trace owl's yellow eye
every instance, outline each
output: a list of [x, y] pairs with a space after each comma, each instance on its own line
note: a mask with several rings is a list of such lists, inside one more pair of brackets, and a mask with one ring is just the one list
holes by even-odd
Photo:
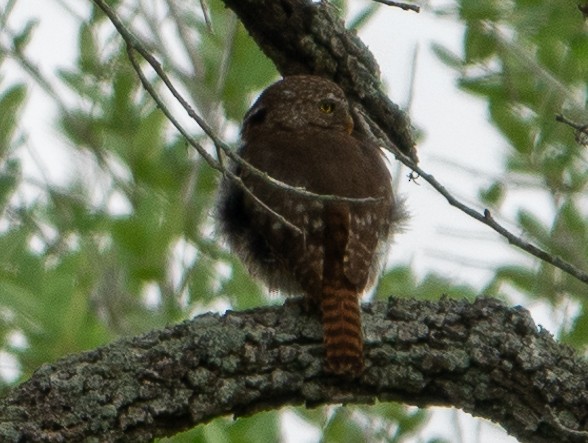
[[329, 114], [333, 112], [335, 107], [335, 106], [332, 102], [328, 101], [324, 101], [320, 103], [319, 106], [320, 111], [326, 114]]

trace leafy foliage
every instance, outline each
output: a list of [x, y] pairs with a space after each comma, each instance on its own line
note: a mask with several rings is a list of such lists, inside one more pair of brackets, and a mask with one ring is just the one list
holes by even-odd
[[[36, 21], [30, 20], [7, 38], [12, 44], [0, 48], [0, 66], [13, 58], [59, 108], [57, 125], [71, 154], [67, 180], [59, 185], [22, 173], [22, 152], [27, 146], [27, 134], [19, 123], [26, 105], [28, 85], [0, 80], [0, 347], [18, 359], [20, 380], [27, 378], [36, 368], [65, 354], [96, 347], [122, 335], [135, 334], [213, 309], [244, 309], [272, 302], [232, 255], [216, 240], [212, 219], [218, 176], [180, 138], [144, 91], [128, 61], [124, 45], [100, 12], [93, 7], [80, 23], [77, 38], [78, 55], [73, 67], [60, 70], [57, 78], [44, 78], [27, 57], [28, 44], [35, 38]], [[460, 88], [487, 101], [490, 120], [503, 135], [508, 148], [504, 175], [479, 192], [483, 203], [498, 209], [512, 194], [512, 182], [550, 200], [555, 217], [548, 221], [521, 204], [515, 219], [528, 238], [586, 270], [588, 257], [586, 188], [588, 178], [586, 156], [574, 140], [573, 131], [553, 120], [559, 111], [579, 120], [584, 119], [588, 72], [588, 43], [582, 17], [573, 2], [460, 0], [450, 9], [438, 11], [465, 23], [463, 55], [457, 55], [438, 45], [435, 49], [442, 61], [460, 73]], [[278, 76], [268, 59], [257, 48], [234, 16], [218, 1], [210, 1], [212, 31], [193, 2], [162, 1], [163, 12], [132, 1], [120, 9], [150, 47], [189, 102], [225, 140], [236, 143], [236, 129], [254, 94]], [[424, 411], [412, 411], [391, 402], [370, 407], [295, 409], [297, 415], [320, 432], [324, 442], [367, 441], [400, 442], [418, 434], [428, 417]], [[498, 268], [485, 293], [498, 295], [505, 286], [557, 306], [573, 299], [580, 308], [562, 335], [564, 340], [578, 348], [587, 345], [588, 311], [584, 285], [542, 263], [530, 267], [511, 263]], [[217, 442], [280, 441], [279, 411], [234, 420], [220, 419], [164, 441]], [[398, 296], [435, 298], [441, 296], [474, 298], [478, 291], [433, 274], [418, 279], [410, 266], [399, 266], [386, 270], [374, 297]], [[371, 3], [347, 21], [352, 28], [362, 27], [377, 10]], [[200, 130], [187, 121], [186, 126], [205, 147], [211, 148]], [[49, 87], [57, 83], [73, 100], [62, 100]], [[14, 1], [0, 13], [0, 25], [8, 23]], [[336, 7], [345, 14], [348, 2], [336, 1]], [[156, 88], [160, 81], [146, 68]]]
[[[574, 139], [574, 132], [569, 127], [555, 121], [555, 115], [561, 113], [581, 122], [586, 122], [586, 96], [588, 73], [588, 36], [585, 31], [584, 18], [574, 2], [559, 2], [518, 0], [509, 2], [462, 0], [451, 10], [438, 11], [445, 14], [456, 14], [465, 25], [463, 56], [456, 55], [441, 47], [435, 48], [440, 59], [460, 73], [459, 84], [462, 89], [483, 98], [488, 104], [489, 119], [502, 134], [508, 148], [503, 175], [481, 192], [481, 199], [494, 208], [500, 207], [514, 191], [524, 191], [550, 202], [554, 216], [549, 220], [522, 203], [516, 211], [517, 224], [522, 228], [524, 237], [582, 269], [586, 269], [588, 254], [586, 239], [588, 218], [586, 192], [588, 184], [587, 159], [583, 149]], [[506, 265], [497, 270], [492, 287], [510, 286], [532, 298], [548, 300], [555, 306], [568, 303], [571, 298], [579, 303], [579, 314], [566, 334], [567, 341], [577, 347], [584, 347], [588, 342], [588, 336], [579, 332], [588, 329], [584, 313], [586, 309], [585, 285], [545, 264], [540, 263], [531, 268], [518, 265]]]
[[[74, 99], [72, 105], [59, 101], [58, 125], [78, 163], [71, 162], [68, 182], [61, 184], [43, 182], [37, 186], [36, 198], [18, 199], [18, 192], [30, 180], [20, 172], [19, 145], [18, 115], [25, 102], [25, 85], [10, 85], [0, 91], [0, 150], [3, 160], [0, 176], [0, 195], [6, 227], [0, 235], [0, 287], [3, 293], [0, 308], [6, 320], [0, 323], [1, 346], [19, 359], [22, 380], [42, 364], [66, 354], [96, 347], [122, 335], [135, 334], [212, 309], [255, 307], [269, 302], [260, 287], [249, 277], [241, 265], [215, 238], [212, 216], [217, 184], [217, 174], [184, 143], [147, 95], [129, 63], [124, 45], [102, 14], [92, 9], [87, 20], [79, 24], [78, 57], [73, 67], [59, 70], [58, 79]], [[277, 75], [270, 62], [263, 56], [235, 17], [219, 2], [210, 2], [212, 31], [194, 8], [167, 1], [168, 15], [149, 10], [139, 3], [125, 13], [129, 22], [140, 21], [148, 29], [143, 38], [152, 42], [153, 54], [161, 60], [171, 78], [194, 106], [219, 133], [233, 134], [252, 98], [251, 94], [270, 83]], [[383, 423], [394, 428], [397, 436], [424, 424], [425, 412], [405, 414], [402, 406], [392, 405], [387, 417], [382, 409], [353, 408], [363, 421], [342, 421], [345, 409], [338, 410], [326, 422], [324, 409], [304, 414], [309, 425], [323, 428], [325, 441], [340, 441], [342, 434], [360, 436], [364, 433], [362, 422], [380, 417], [382, 423], [371, 432], [384, 433]], [[270, 412], [236, 420], [221, 419], [165, 441], [276, 441], [280, 440], [279, 413]], [[28, 22], [15, 39], [22, 57], [26, 52], [26, 43], [34, 38], [34, 25]], [[153, 38], [166, 29], [178, 31], [173, 50], [170, 43]], [[375, 9], [373, 5], [358, 14], [354, 26], [365, 23]], [[11, 346], [10, 337], [16, 333], [25, 338], [24, 346]], [[206, 138], [195, 128], [195, 137], [206, 146]], [[146, 69], [156, 87], [160, 86], [157, 79]]]

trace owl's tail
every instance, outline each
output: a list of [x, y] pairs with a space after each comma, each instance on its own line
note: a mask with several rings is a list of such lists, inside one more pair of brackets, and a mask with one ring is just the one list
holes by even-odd
[[359, 297], [356, 291], [345, 288], [323, 285], [321, 305], [325, 352], [326, 352], [326, 371], [333, 373], [355, 377], [360, 375], [364, 368], [363, 343], [359, 303]]

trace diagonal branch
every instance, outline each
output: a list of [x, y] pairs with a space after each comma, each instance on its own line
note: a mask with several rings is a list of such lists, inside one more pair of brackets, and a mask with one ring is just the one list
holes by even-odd
[[411, 168], [418, 176], [426, 181], [436, 190], [445, 197], [449, 204], [453, 206], [475, 219], [488, 226], [496, 232], [508, 240], [509, 243], [554, 266], [588, 285], [588, 273], [578, 268], [560, 257], [553, 255], [520, 237], [515, 235], [495, 220], [490, 211], [486, 208], [482, 213], [466, 205], [453, 196], [434, 176], [428, 173], [405, 157], [400, 153], [394, 152], [396, 158], [404, 164]]
[[[355, 35], [346, 30], [341, 22], [326, 3], [315, 4], [306, 0], [285, 0], [281, 2], [268, 4], [268, 0], [256, 0], [240, 1], [234, 4], [232, 0], [224, 0], [240, 17], [260, 46], [272, 59], [283, 74], [308, 73], [327, 75], [337, 80], [354, 103], [352, 109], [359, 123], [358, 129], [368, 137], [375, 135], [398, 159], [430, 184], [453, 206], [475, 219], [487, 225], [504, 237], [512, 244], [551, 264], [583, 282], [588, 284], [588, 273], [513, 234], [497, 222], [487, 209], [482, 213], [466, 205], [457, 199], [437, 180], [418, 166], [410, 122], [405, 114], [384, 95], [379, 87], [378, 68], [369, 51]], [[217, 148], [233, 160], [264, 180], [295, 193], [322, 200], [349, 200], [368, 203], [371, 199], [348, 199], [335, 196], [319, 195], [279, 182], [246, 162], [231, 150], [193, 109], [177, 90], [159, 63], [120, 20], [104, 0], [93, 0], [109, 17], [129, 47], [138, 51], [156, 72], [169, 90], [187, 112], [202, 128], [212, 140]], [[222, 171], [248, 194], [252, 195], [231, 171], [215, 160], [186, 133], [175, 121], [141, 74], [137, 63], [132, 63], [142, 79], [144, 85], [170, 120], [211, 166]], [[262, 204], [272, 215], [295, 231], [300, 230], [271, 209]]]
[[273, 186], [281, 187], [287, 191], [305, 197], [323, 201], [343, 201], [357, 203], [372, 203], [377, 201], [381, 198], [366, 197], [362, 198], [354, 198], [332, 195], [324, 195], [311, 192], [299, 187], [292, 186], [275, 179], [247, 162], [231, 150], [229, 146], [220, 139], [212, 128], [192, 107], [177, 89], [159, 62], [127, 27], [120, 19], [113, 9], [103, 0], [93, 0], [96, 5], [107, 15], [127, 45], [127, 52], [132, 65], [139, 77], [143, 86], [151, 96], [168, 119], [192, 147], [202, 156], [209, 166], [221, 172], [269, 213], [283, 224], [298, 233], [302, 233], [299, 227], [294, 225], [280, 214], [271, 209], [248, 189], [242, 181], [236, 174], [214, 158], [194, 139], [172, 114], [144, 74], [133, 52], [138, 52], [147, 62], [163, 82], [168, 90], [189, 115], [202, 129], [212, 141], [217, 149], [218, 157], [222, 160], [221, 151], [236, 163], [244, 167], [250, 172]]
[[447, 299], [436, 302], [396, 299], [364, 305], [363, 310], [367, 368], [359, 380], [347, 381], [325, 374], [322, 369], [322, 334], [318, 316], [303, 313], [297, 303], [220, 315], [206, 314], [184, 323], [69, 357], [40, 369], [26, 382], [10, 391], [0, 402], [0, 441], [122, 441], [145, 442], [159, 436], [170, 435], [223, 415], [248, 415], [265, 409], [304, 404], [311, 407], [335, 403], [368, 403], [392, 400], [419, 406], [451, 405], [499, 423], [522, 442], [545, 443], [585, 442], [588, 428], [588, 364], [580, 359], [567, 347], [556, 343], [548, 332], [536, 327], [527, 311], [521, 308], [509, 308], [492, 299], [481, 298], [472, 303]]
[[311, 74], [321, 75], [333, 79], [345, 92], [347, 97], [358, 107], [368, 114], [387, 136], [404, 154], [417, 161], [417, 157], [411, 124], [407, 115], [383, 93], [379, 76], [379, 68], [372, 54], [354, 32], [347, 30], [338, 15], [338, 11], [327, 1], [315, 2], [303, 0], [223, 0], [226, 6], [236, 13], [260, 48], [274, 63], [282, 75]]
[[326, 3], [317, 4], [302, 0], [284, 0], [277, 2], [270, 0], [224, 0], [225, 4], [236, 12], [260, 47], [274, 62], [282, 74], [307, 73], [326, 75], [336, 80], [353, 102], [354, 112], [366, 136], [373, 134], [404, 164], [413, 170], [449, 201], [451, 205], [493, 229], [513, 244], [538, 258], [551, 264], [583, 282], [588, 284], [588, 273], [513, 234], [497, 222], [487, 210], [481, 213], [459, 201], [437, 180], [418, 166], [410, 122], [404, 113], [383, 94], [380, 87], [378, 67], [367, 47], [351, 32], [346, 30], [341, 21]]
[[554, 117], [556, 121], [563, 123], [575, 129], [575, 136], [576, 142], [584, 146], [584, 147], [588, 147], [588, 125], [584, 124], [579, 124], [569, 119], [562, 114], [558, 114]]
[[[301, 187], [292, 186], [273, 178], [249, 163], [236, 154], [227, 144], [222, 141], [212, 128], [191, 106], [177, 89], [159, 62], [123, 23], [114, 11], [104, 0], [92, 0], [109, 18], [127, 45], [127, 52], [132, 65], [141, 80], [142, 84], [174, 127], [178, 130], [190, 145], [194, 147], [197, 151], [212, 168], [220, 171], [240, 186], [244, 186], [237, 176], [223, 166], [221, 162], [213, 158], [181, 125], [168, 108], [144, 75], [134, 55], [133, 50], [138, 52], [145, 59], [165, 85], [168, 90], [188, 114], [200, 127], [213, 142], [218, 151], [221, 151], [236, 163], [244, 167], [254, 175], [274, 186], [280, 187], [297, 195], [322, 201], [337, 201], [367, 204], [377, 202], [381, 198], [371, 197], [359, 198], [315, 193], [308, 191]], [[249, 190], [244, 190], [264, 207], [287, 225], [296, 230], [300, 230], [257, 199]]]
[[397, 7], [404, 10], [409, 11], [409, 10], [418, 13], [420, 12], [420, 8], [418, 5], [408, 4], [410, 3], [399, 2], [391, 0], [373, 0], [375, 1], [386, 5], [389, 6]]
[[[444, 187], [433, 175], [428, 173], [424, 170], [410, 158], [396, 148], [382, 131], [373, 123], [369, 126], [370, 117], [366, 115], [360, 110], [355, 110], [359, 118], [359, 123], [363, 126], [369, 137], [373, 138], [376, 143], [383, 144], [395, 157], [399, 161], [409, 168], [415, 173], [417, 178], [422, 178], [428, 183], [440, 194], [444, 197], [450, 205], [460, 210], [469, 216], [483, 223], [508, 240], [510, 244], [514, 245], [536, 257], [558, 268], [579, 280], [588, 284], [588, 273], [580, 269], [559, 257], [553, 255], [533, 244], [515, 235], [495, 220], [488, 209], [484, 209], [483, 213], [472, 208], [459, 200]], [[375, 133], [370, 133], [373, 129]]]

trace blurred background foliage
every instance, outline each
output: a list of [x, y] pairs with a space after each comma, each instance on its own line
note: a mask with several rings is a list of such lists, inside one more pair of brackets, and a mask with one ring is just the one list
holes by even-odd
[[[483, 98], [488, 104], [489, 118], [507, 141], [507, 154], [504, 160], [504, 174], [480, 192], [480, 200], [490, 209], [498, 211], [511, 193], [526, 192], [529, 198], [548, 200], [555, 216], [549, 220], [542, 214], [523, 206], [517, 209], [517, 222], [523, 236], [552, 254], [563, 258], [583, 270], [588, 269], [588, 162], [585, 148], [576, 141], [574, 129], [555, 121], [555, 115], [560, 114], [586, 125], [588, 116], [586, 110], [588, 95], [588, 35], [585, 21], [575, 1], [554, 2], [521, 0], [512, 2], [462, 0], [457, 4], [437, 12], [457, 18], [465, 24], [463, 55], [452, 54], [440, 45], [435, 47], [438, 56], [450, 67], [459, 72], [459, 87], [469, 93]], [[557, 307], [571, 302], [578, 305], [577, 316], [570, 325], [559, 332], [561, 340], [579, 349], [585, 349], [588, 342], [587, 288], [585, 284], [545, 263], [538, 262], [532, 267], [506, 264], [496, 269], [495, 278], [487, 285], [486, 292], [492, 293], [504, 285], [509, 285], [532, 300], [539, 300]]]
[[[0, 70], [0, 349], [4, 358], [16, 368], [17, 377], [0, 379], [0, 390], [27, 378], [37, 368], [64, 355], [102, 345], [122, 335], [137, 334], [211, 310], [243, 309], [282, 301], [268, 296], [216, 238], [212, 217], [218, 175], [179, 137], [141, 86], [128, 61], [124, 45], [102, 13], [89, 5], [87, 16], [79, 17], [78, 54], [74, 67], [59, 70], [51, 80], [43, 76], [27, 53], [27, 45], [35, 36], [35, 22], [13, 23], [9, 18], [18, 0], [8, 0], [0, 11], [0, 69], [11, 59], [60, 110], [55, 126], [76, 159], [66, 183], [57, 185], [41, 175], [33, 177], [23, 174], [22, 151], [28, 148], [28, 136], [19, 122], [27, 105], [28, 82], [7, 82]], [[439, 58], [459, 75], [459, 88], [487, 101], [490, 120], [504, 137], [508, 147], [503, 174], [479, 193], [481, 205], [498, 211], [511, 192], [528, 191], [533, 198], [548, 198], [556, 215], [551, 221], [521, 205], [517, 222], [524, 237], [581, 268], [588, 269], [587, 166], [585, 150], [575, 142], [573, 130], [553, 119], [558, 112], [585, 124], [588, 70], [588, 35], [576, 2], [459, 0], [432, 12], [459, 22], [464, 26], [463, 52], [458, 55], [439, 45], [434, 47]], [[131, 0], [110, 2], [136, 31], [196, 110], [229, 144], [238, 144], [238, 123], [258, 91], [279, 77], [270, 61], [259, 51], [237, 19], [217, 0], [209, 1], [210, 25], [196, 2]], [[387, 269], [373, 297], [395, 296], [437, 298], [443, 295], [472, 298], [481, 293], [502, 297], [505, 286], [532, 300], [539, 300], [556, 307], [571, 300], [579, 306], [574, 317], [559, 333], [562, 340], [581, 350], [586, 349], [588, 325], [586, 286], [548, 265], [537, 262], [531, 266], [505, 263], [479, 288], [454, 285], [450, 279], [434, 273], [417, 277], [408, 263]], [[427, 412], [390, 403], [364, 407], [291, 408], [290, 412], [319, 431], [323, 442], [400, 442], [417, 435], [427, 421]], [[274, 411], [236, 420], [220, 419], [164, 441], [217, 442], [280, 441], [282, 412]], [[368, 1], [347, 20], [351, 27], [362, 27], [378, 8]], [[182, 120], [199, 141], [213, 153], [213, 147], [193, 123]], [[74, 100], [66, 99], [50, 85], [57, 80]], [[347, 10], [346, 1], [335, 1], [343, 16]], [[74, 14], [65, 0], [55, 0], [64, 10]], [[148, 74], [157, 87], [161, 84], [154, 74]]]

